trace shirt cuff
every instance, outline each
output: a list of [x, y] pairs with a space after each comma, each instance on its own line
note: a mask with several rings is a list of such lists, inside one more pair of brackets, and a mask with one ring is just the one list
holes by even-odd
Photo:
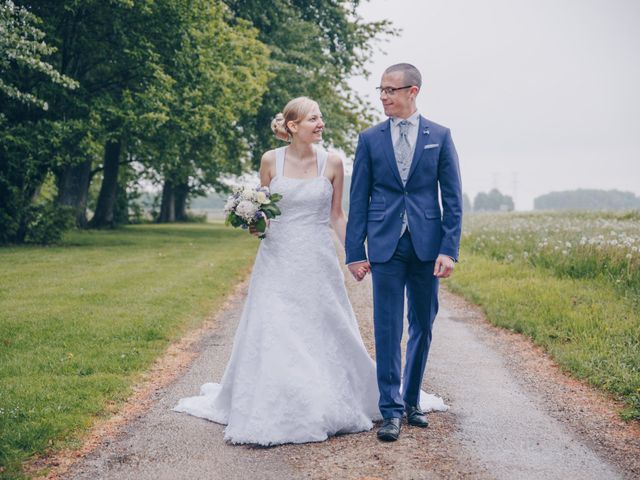
[[353, 261], [345, 264], [348, 265], [346, 266], [358, 263], [366, 262], [369, 260], [365, 258], [365, 259]]

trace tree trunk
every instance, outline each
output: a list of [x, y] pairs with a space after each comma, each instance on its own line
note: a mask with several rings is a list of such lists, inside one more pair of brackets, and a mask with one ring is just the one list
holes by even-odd
[[175, 204], [174, 208], [176, 221], [187, 221], [188, 219], [186, 210], [186, 206], [189, 192], [189, 186], [187, 182], [183, 184], [179, 184], [174, 187], [174, 198]]
[[17, 217], [19, 218], [18, 227], [14, 241], [17, 243], [21, 244], [25, 242], [28, 229], [28, 223], [30, 220], [30, 215], [27, 213], [30, 207], [37, 198], [42, 188], [42, 182], [37, 187], [24, 191], [20, 202], [21, 206], [17, 211], [21, 213]]
[[25, 201], [23, 197], [18, 200], [17, 198], [15, 199], [19, 201], [20, 207], [16, 209], [16, 210], [18, 221], [18, 227], [14, 238], [11, 240], [16, 243], [21, 244], [25, 242], [28, 229], [29, 216], [27, 212], [28, 212], [31, 201]]
[[65, 167], [59, 175], [57, 179], [58, 189], [57, 204], [65, 206], [72, 206], [75, 210], [76, 225], [80, 228], [87, 228], [86, 208], [90, 181], [91, 166], [92, 160], [88, 159], [75, 165]]
[[115, 227], [114, 216], [114, 207], [117, 195], [118, 173], [121, 148], [121, 143], [119, 139], [116, 141], [108, 141], [105, 146], [104, 161], [103, 179], [98, 199], [95, 213], [89, 225], [94, 228], [102, 228], [106, 227], [111, 228]]
[[165, 180], [165, 182], [163, 186], [162, 197], [160, 212], [158, 219], [158, 223], [164, 223], [175, 222], [175, 193], [174, 188], [172, 184], [169, 180]]

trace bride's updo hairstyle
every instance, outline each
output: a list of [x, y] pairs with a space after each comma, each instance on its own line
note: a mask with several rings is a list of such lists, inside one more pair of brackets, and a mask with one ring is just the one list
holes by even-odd
[[290, 142], [292, 134], [287, 125], [290, 121], [296, 123], [304, 119], [307, 114], [313, 109], [318, 107], [317, 102], [305, 96], [292, 99], [286, 105], [282, 112], [277, 114], [271, 123], [271, 128], [277, 138], [284, 141]]

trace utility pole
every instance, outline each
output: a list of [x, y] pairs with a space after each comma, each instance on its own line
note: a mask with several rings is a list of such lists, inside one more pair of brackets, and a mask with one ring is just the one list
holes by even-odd
[[498, 189], [499, 191], [498, 183], [499, 185], [499, 172], [494, 172], [496, 171], [492, 172], [492, 188], [494, 189]]
[[512, 192], [514, 205], [514, 209], [516, 209], [515, 207], [517, 204], [517, 199], [518, 183], [517, 172], [512, 172]]

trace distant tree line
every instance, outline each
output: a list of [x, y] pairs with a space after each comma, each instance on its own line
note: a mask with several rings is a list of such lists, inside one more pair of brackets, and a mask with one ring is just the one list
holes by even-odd
[[365, 22], [355, 14], [359, 1], [331, 0], [145, 0], [60, 0], [0, 1], [0, 243], [45, 242], [56, 240], [71, 224], [81, 228], [113, 227], [129, 221], [130, 212], [141, 183], [157, 185], [161, 190], [156, 221], [167, 222], [186, 219], [189, 200], [212, 188], [224, 189], [221, 178], [257, 167], [262, 152], [276, 145], [268, 123], [290, 98], [304, 94], [319, 100], [327, 122], [326, 138], [337, 147], [351, 153], [356, 132], [372, 121], [367, 103], [348, 87], [347, 77], [366, 73], [364, 65], [371, 52], [373, 39], [395, 33], [387, 22]]
[[[534, 210], [623, 210], [640, 209], [640, 197], [631, 192], [615, 190], [581, 189], [576, 190], [553, 192], [539, 196], [534, 199]], [[514, 203], [512, 197], [502, 194], [498, 189], [493, 189], [487, 193], [481, 192], [476, 195], [472, 203], [467, 195], [463, 194], [463, 209], [467, 212], [500, 211], [514, 211]]]
[[640, 198], [631, 192], [615, 190], [581, 189], [576, 190], [553, 192], [539, 196], [534, 199], [534, 210], [619, 210], [636, 209], [640, 208]]

